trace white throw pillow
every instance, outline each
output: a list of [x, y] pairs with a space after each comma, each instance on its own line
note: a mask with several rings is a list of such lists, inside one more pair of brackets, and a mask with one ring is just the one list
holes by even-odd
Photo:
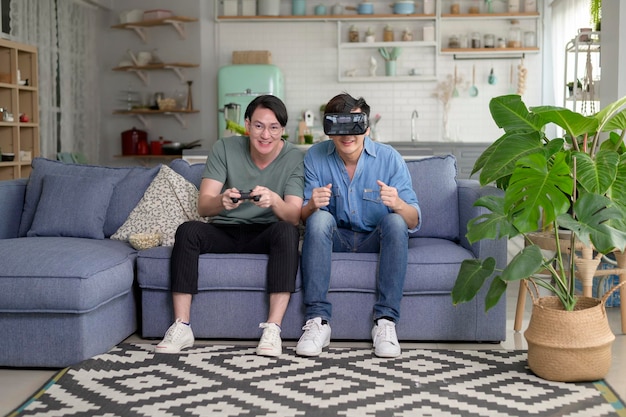
[[112, 235], [111, 239], [128, 241], [129, 236], [140, 233], [157, 233], [161, 235], [161, 246], [173, 246], [175, 238], [175, 233], [179, 225], [190, 220], [208, 221], [210, 218], [202, 217], [197, 213], [198, 190], [195, 185], [190, 182], [167, 166], [163, 165], [159, 172], [145, 192], [142, 198], [121, 227]]

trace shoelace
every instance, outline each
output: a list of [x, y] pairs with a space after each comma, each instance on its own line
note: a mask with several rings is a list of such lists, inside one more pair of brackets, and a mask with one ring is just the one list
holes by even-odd
[[166, 333], [164, 337], [164, 341], [170, 342], [176, 339], [180, 334], [183, 330], [183, 328], [184, 324], [180, 323], [175, 323], [175, 325], [170, 327]]
[[306, 323], [303, 327], [304, 333], [302, 337], [302, 340], [315, 340], [322, 332], [322, 325], [314, 321], [311, 321]]
[[393, 326], [389, 324], [383, 324], [385, 325], [381, 325], [377, 326], [377, 331], [376, 335], [377, 339], [381, 337], [384, 342], [387, 342], [395, 345], [396, 341], [393, 334], [394, 326]]
[[279, 338], [280, 333], [276, 327], [277, 326], [270, 325], [266, 323], [262, 323], [258, 326], [264, 329], [261, 339], [260, 344], [264, 344], [266, 343], [270, 344], [275, 345]]

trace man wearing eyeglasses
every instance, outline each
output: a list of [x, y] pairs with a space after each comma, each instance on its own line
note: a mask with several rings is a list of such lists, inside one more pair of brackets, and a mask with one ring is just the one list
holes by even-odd
[[330, 342], [331, 330], [330, 324], [332, 307], [327, 298], [330, 285], [332, 252], [352, 252], [379, 253], [377, 275], [377, 300], [373, 308], [372, 336], [375, 354], [379, 357], [396, 357], [402, 354], [395, 328], [400, 316], [400, 305], [407, 265], [408, 249], [408, 233], [418, 229], [421, 221], [420, 209], [407, 166], [400, 154], [390, 146], [372, 141], [369, 137], [369, 118], [370, 108], [363, 98], [356, 99], [345, 93], [332, 98], [325, 107], [324, 130], [331, 140], [319, 143], [309, 149], [304, 159], [305, 173], [305, 195], [301, 218], [306, 224], [301, 265], [306, 312], [304, 332], [297, 344], [296, 353], [305, 356], [318, 356]]
[[256, 98], [248, 105], [244, 117], [248, 136], [236, 136], [217, 140], [208, 158], [199, 192], [198, 214], [213, 217], [210, 223], [192, 221], [182, 224], [177, 230], [171, 260], [171, 284], [175, 322], [171, 325], [162, 341], [156, 346], [155, 351], [165, 353], [179, 353], [182, 349], [193, 346], [194, 338], [190, 323], [190, 312], [193, 294], [198, 293], [198, 260], [201, 253], [260, 253], [269, 255], [266, 274], [269, 297], [269, 311], [267, 320], [259, 325], [263, 332], [256, 351], [258, 355], [278, 356], [283, 352], [279, 329], [291, 295], [294, 291], [299, 258], [298, 248], [299, 240], [298, 226], [303, 199], [303, 153], [281, 137], [289, 117], [284, 104], [277, 96], [263, 95]]

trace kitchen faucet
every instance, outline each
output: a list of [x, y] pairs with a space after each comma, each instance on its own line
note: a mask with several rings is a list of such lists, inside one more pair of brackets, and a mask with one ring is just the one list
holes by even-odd
[[418, 118], [418, 114], [417, 110], [413, 110], [411, 117], [411, 142], [417, 142], [416, 123]]

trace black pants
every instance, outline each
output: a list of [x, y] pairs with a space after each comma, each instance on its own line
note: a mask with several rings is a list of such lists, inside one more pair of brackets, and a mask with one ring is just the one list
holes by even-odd
[[180, 225], [177, 230], [171, 258], [171, 288], [173, 292], [193, 294], [198, 294], [198, 263], [200, 255], [206, 253], [246, 253], [269, 254], [267, 270], [267, 293], [288, 292], [294, 292], [299, 259], [298, 247], [299, 235], [297, 228], [288, 222], [280, 221], [276, 223], [266, 224], [227, 225], [190, 221]]

